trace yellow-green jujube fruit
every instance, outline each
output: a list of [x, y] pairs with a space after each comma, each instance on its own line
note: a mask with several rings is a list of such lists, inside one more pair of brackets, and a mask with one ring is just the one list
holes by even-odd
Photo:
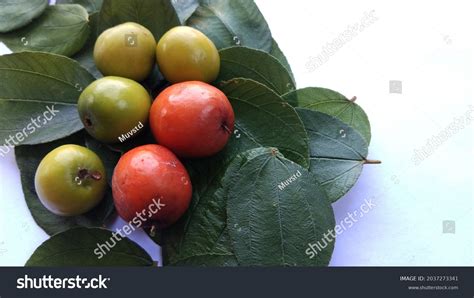
[[162, 36], [157, 45], [156, 50], [156, 59], [161, 72], [168, 81], [174, 83], [189, 81], [200, 81], [210, 83], [216, 79], [220, 70], [220, 57], [217, 49], [213, 42], [205, 35], [201, 32], [191, 27], [185, 26], [179, 26], [171, 29]]
[[150, 74], [155, 64], [155, 59], [156, 41], [152, 33], [146, 28], [139, 24], [131, 22], [127, 22], [108, 29], [98, 36], [94, 49], [94, 60], [97, 67], [104, 76], [118, 76], [128, 78], [137, 81], [142, 81]]
[[145, 88], [135, 81], [125, 78], [110, 76], [95, 81], [88, 86], [81, 94], [78, 101], [78, 110], [80, 118], [86, 130], [91, 136], [100, 141], [106, 143], [113, 143], [124, 142], [138, 135], [147, 124], [149, 112], [151, 105], [151, 97]]
[[88, 212], [101, 202], [105, 194], [107, 183], [106, 171], [100, 158], [92, 151], [84, 147], [76, 145], [63, 145], [53, 150], [44, 157], [37, 168], [35, 176], [35, 186], [36, 192], [41, 202], [48, 210], [57, 215], [64, 216], [76, 216]]

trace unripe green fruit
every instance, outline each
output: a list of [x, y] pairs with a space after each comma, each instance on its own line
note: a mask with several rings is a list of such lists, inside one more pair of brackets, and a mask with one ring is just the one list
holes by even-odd
[[142, 81], [149, 75], [155, 63], [155, 54], [156, 42], [152, 33], [146, 28], [136, 23], [128, 22], [108, 29], [101, 34], [97, 39], [94, 49], [94, 60], [97, 67], [104, 76], [118, 76], [128, 78], [137, 81]]
[[107, 184], [106, 174], [104, 166], [99, 157], [92, 151], [84, 147], [76, 145], [63, 145], [53, 150], [44, 157], [37, 169], [35, 176], [35, 186], [36, 192], [41, 202], [48, 210], [57, 215], [64, 216], [76, 216], [87, 212], [96, 206], [103, 199]]
[[82, 93], [78, 101], [78, 110], [80, 118], [86, 129], [89, 134], [96, 139], [105, 143], [113, 143], [124, 142], [138, 135], [147, 123], [149, 111], [151, 104], [151, 99], [149, 94], [145, 88], [136, 82], [129, 79], [117, 77], [104, 77], [90, 84]]
[[173, 28], [163, 35], [159, 41], [156, 50], [157, 61], [161, 72], [167, 80], [173, 83], [188, 81], [200, 81], [210, 83], [216, 79], [220, 70], [220, 57], [217, 49], [212, 41], [205, 35], [201, 32], [191, 27], [183, 26], [179, 26]]

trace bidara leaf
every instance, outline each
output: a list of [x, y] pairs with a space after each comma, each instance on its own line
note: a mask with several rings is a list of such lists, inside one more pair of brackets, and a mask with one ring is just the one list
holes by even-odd
[[5, 34], [0, 34], [0, 39], [12, 52], [32, 51], [48, 52], [66, 56], [71, 56], [78, 52], [84, 45], [89, 35], [90, 29], [88, 23], [88, 13], [82, 6], [73, 4], [58, 5], [49, 6], [41, 16], [25, 27], [15, 31]]
[[286, 68], [292, 79], [293, 84], [296, 86], [296, 81], [290, 65], [286, 57], [283, 52], [280, 48], [277, 42], [273, 39], [272, 40], [272, 48], [270, 52], [271, 55], [273, 56]]
[[226, 191], [233, 182], [232, 177], [239, 168], [240, 164], [232, 161], [238, 158], [251, 158], [258, 150], [251, 150], [232, 158], [224, 153], [205, 159], [195, 160], [189, 160], [185, 162], [186, 166], [191, 177], [193, 188], [193, 195], [191, 204], [185, 215], [174, 225], [162, 233], [159, 244], [163, 246], [163, 260], [165, 265], [219, 266], [237, 266], [238, 264], [234, 254], [227, 227], [226, 202]]
[[[146, 251], [137, 244], [127, 238], [123, 238], [119, 235], [114, 236], [115, 233], [101, 228], [85, 228], [81, 227], [68, 230], [64, 232], [54, 235], [39, 246], [26, 263], [25, 266], [73, 267], [98, 266], [153, 266], [153, 261]], [[101, 251], [99, 245], [103, 246]]]
[[291, 92], [283, 96], [292, 106], [309, 109], [327, 114], [335, 117], [357, 130], [365, 139], [369, 144], [371, 139], [371, 134], [370, 123], [366, 114], [360, 106], [355, 103], [355, 97], [350, 100], [338, 92], [328, 89], [323, 88], [310, 87]]
[[192, 15], [199, 5], [199, 0], [172, 0], [172, 3], [180, 20], [181, 24], [185, 24], [188, 18]]
[[134, 22], [142, 25], [152, 32], [157, 42], [165, 32], [174, 27], [180, 25], [180, 22], [175, 10], [171, 3], [171, 0], [104, 0], [100, 13], [99, 22], [99, 33], [111, 27], [127, 22]]
[[220, 88], [226, 95], [230, 101], [234, 110], [236, 116], [234, 136], [226, 148], [235, 153], [228, 156], [232, 156], [252, 148], [269, 146], [278, 148], [288, 158], [306, 167], [309, 165], [308, 156], [308, 141], [306, 132], [304, 126], [295, 110], [288, 104], [276, 93], [264, 85], [250, 79], [237, 78], [220, 84]]
[[96, 13], [100, 11], [103, 1], [104, 0], [56, 0], [56, 4], [78, 4], [84, 7], [88, 12], [90, 14]]
[[250, 0], [199, 0], [200, 5], [187, 20], [187, 25], [196, 28], [202, 32], [213, 41], [218, 49], [239, 45], [262, 50], [268, 52], [272, 49], [272, 39], [269, 27], [254, 1]]
[[75, 61], [69, 58], [52, 54], [34, 52], [25, 52], [0, 56], [0, 80], [2, 84], [0, 91], [0, 143], [12, 146], [20, 144], [34, 144], [43, 143], [59, 139], [81, 130], [83, 126], [79, 118], [76, 105], [81, 92], [95, 79]]
[[252, 79], [265, 85], [280, 95], [291, 91], [295, 89], [295, 86], [291, 77], [288, 71], [276, 58], [265, 52], [258, 50], [240, 46], [238, 47], [232, 47], [220, 50], [219, 52], [221, 60], [221, 68], [217, 81], [224, 81], [239, 77]]
[[164, 265], [222, 266], [233, 266], [237, 265], [226, 227], [226, 219], [224, 187], [228, 181], [223, 180], [226, 169], [225, 155], [221, 154], [206, 159], [187, 161], [186, 165], [191, 178], [193, 189], [192, 201], [188, 210], [178, 222], [162, 233], [161, 238]]
[[95, 152], [100, 158], [105, 166], [107, 178], [109, 184], [111, 187], [111, 181], [114, 169], [120, 158], [121, 154], [118, 152], [111, 149], [107, 145], [100, 142], [89, 135], [85, 135], [85, 146], [89, 149]]
[[12, 1], [6, 0], [2, 0], [0, 3], [0, 33], [5, 33], [23, 27], [42, 14], [48, 5], [48, 0], [18, 0]]
[[189, 266], [210, 267], [234, 267], [238, 266], [237, 261], [233, 255], [229, 254], [223, 254], [225, 255], [217, 254], [206, 254], [204, 255], [194, 256], [184, 260], [180, 261], [179, 266]]
[[331, 205], [322, 188], [317, 182], [314, 176], [302, 167], [285, 158], [274, 148], [260, 148], [236, 158], [231, 165], [238, 164], [239, 168], [229, 179], [230, 185], [227, 192], [227, 225], [236, 257], [240, 265], [249, 266], [328, 266], [333, 251], [335, 239], [331, 239], [325, 248], [318, 253], [312, 256], [308, 249], [310, 244], [321, 243], [327, 234], [334, 229], [335, 221]]
[[103, 76], [100, 71], [96, 67], [93, 55], [94, 48], [98, 35], [98, 25], [99, 13], [94, 13], [89, 15], [89, 19], [90, 33], [85, 45], [79, 52], [75, 54], [72, 58], [78, 62], [96, 78], [100, 78]]
[[84, 132], [82, 131], [69, 137], [50, 143], [35, 145], [23, 145], [15, 148], [15, 154], [17, 163], [19, 168], [23, 191], [27, 205], [36, 223], [50, 235], [58, 233], [77, 226], [98, 227], [102, 227], [113, 212], [114, 208], [110, 187], [108, 190], [102, 202], [96, 207], [84, 215], [72, 217], [66, 217], [58, 216], [52, 213], [44, 207], [37, 196], [34, 183], [34, 179], [37, 167], [43, 158], [52, 150], [62, 145], [69, 144], [85, 145]]
[[309, 136], [310, 152], [310, 170], [324, 188], [331, 202], [336, 201], [348, 192], [356, 182], [361, 173], [364, 164], [371, 163], [380, 163], [377, 161], [371, 161], [367, 160], [368, 150], [368, 144], [359, 132], [338, 119], [321, 112], [300, 108], [296, 108], [297, 111], [304, 123]]

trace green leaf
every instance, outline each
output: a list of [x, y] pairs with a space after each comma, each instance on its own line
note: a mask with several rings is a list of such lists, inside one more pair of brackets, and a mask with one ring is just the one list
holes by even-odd
[[[186, 265], [201, 266], [238, 266], [227, 229], [226, 218], [226, 191], [233, 182], [231, 178], [240, 167], [236, 162], [228, 166], [233, 159], [228, 155], [228, 151], [206, 159], [184, 161], [190, 175], [193, 187], [193, 195], [190, 207], [184, 216], [174, 225], [153, 240], [163, 246], [163, 259], [165, 265], [177, 265], [182, 266]], [[254, 151], [249, 151], [242, 154], [246, 156]]]
[[351, 101], [339, 93], [330, 89], [311, 87], [294, 91], [283, 96], [292, 106], [309, 109], [327, 114], [335, 117], [357, 130], [365, 139], [369, 144], [371, 139], [371, 134], [370, 123], [366, 114], [360, 106], [355, 103], [355, 96]]
[[236, 260], [233, 253], [229, 237], [226, 228], [226, 217], [224, 187], [226, 183], [223, 179], [226, 169], [225, 153], [206, 159], [187, 161], [186, 165], [193, 185], [193, 196], [189, 209], [181, 219], [171, 227], [163, 232], [161, 236], [161, 243], [163, 250], [163, 261], [165, 265], [223, 266], [229, 266], [236, 265]]
[[173, 0], [172, 3], [180, 20], [181, 24], [185, 24], [187, 20], [195, 11], [199, 5], [199, 0]]
[[[55, 235], [40, 245], [26, 263], [25, 266], [77, 267], [94, 266], [153, 266], [153, 261], [146, 251], [132, 241], [127, 238], [123, 238], [118, 235], [114, 237], [114, 233], [105, 229], [95, 228], [75, 228]], [[99, 245], [103, 245], [104, 255], [100, 250]], [[117, 237], [121, 241], [116, 241]], [[106, 250], [110, 247], [110, 252]]]
[[349, 191], [356, 182], [361, 173], [364, 164], [369, 162], [366, 159], [368, 152], [368, 145], [364, 138], [354, 129], [338, 119], [323, 113], [306, 109], [296, 108], [297, 111], [304, 123], [309, 136], [310, 152], [310, 170], [316, 177], [319, 182], [324, 188], [331, 202], [335, 202]]
[[295, 89], [295, 86], [291, 77], [287, 70], [276, 58], [265, 52], [258, 50], [245, 47], [233, 47], [220, 50], [221, 67], [218, 81], [229, 80], [233, 78], [239, 77], [252, 79], [265, 85], [279, 94], [284, 94]]
[[246, 266], [324, 266], [328, 265], [333, 251], [335, 238], [329, 242], [326, 248], [311, 258], [307, 250], [310, 244], [322, 242], [326, 234], [333, 230], [335, 225], [334, 215], [330, 203], [327, 199], [323, 190], [312, 174], [300, 166], [285, 158], [274, 148], [259, 148], [231, 162], [240, 165], [239, 170], [230, 178], [231, 184], [227, 192], [227, 225], [237, 259], [240, 264]]
[[302, 122], [295, 110], [288, 104], [276, 93], [264, 85], [249, 79], [242, 79], [238, 78], [220, 84], [220, 89], [226, 94], [230, 101], [234, 110], [236, 116], [234, 136], [230, 141], [227, 147], [229, 157], [252, 148], [269, 146], [278, 148], [286, 157], [306, 167], [309, 165], [308, 149], [308, 142], [307, 135]]
[[89, 35], [90, 29], [88, 23], [88, 15], [86, 10], [80, 5], [66, 5], [61, 5], [49, 6], [40, 17], [27, 26], [13, 32], [0, 35], [0, 41], [4, 42], [7, 47], [14, 52], [29, 51], [33, 51], [48, 52], [66, 56], [71, 56], [78, 52], [84, 45]]
[[270, 30], [263, 16], [255, 3], [251, 0], [200, 0], [199, 6], [187, 21], [187, 25], [191, 26], [201, 31], [213, 41], [218, 49], [239, 45], [262, 50], [268, 52], [272, 49], [272, 39]]
[[7, 144], [7, 139], [11, 138], [10, 145], [43, 143], [58, 139], [72, 134], [83, 128], [76, 107], [77, 101], [83, 89], [95, 79], [75, 61], [69, 58], [52, 54], [24, 52], [15, 54], [0, 56], [0, 81], [2, 85], [0, 92], [0, 142]]
[[52, 213], [43, 206], [36, 194], [34, 182], [35, 173], [38, 166], [44, 156], [54, 149], [65, 144], [75, 144], [85, 146], [84, 135], [82, 131], [72, 136], [51, 143], [36, 145], [26, 145], [15, 147], [15, 154], [20, 173], [23, 191], [27, 205], [36, 223], [50, 235], [78, 226], [97, 227], [102, 227], [113, 211], [113, 200], [111, 194], [111, 190], [109, 189], [104, 199], [99, 205], [89, 212], [83, 215], [74, 217], [64, 217], [58, 216]]
[[179, 266], [185, 266], [206, 267], [234, 267], [238, 266], [237, 260], [233, 254], [206, 254], [204, 255], [194, 256], [184, 260], [180, 261]]
[[109, 184], [111, 187], [111, 181], [114, 169], [119, 160], [121, 156], [119, 152], [112, 150], [106, 145], [96, 140], [87, 134], [85, 137], [85, 143], [86, 147], [95, 152], [100, 158], [104, 164], [106, 170], [107, 178]]
[[5, 33], [23, 27], [42, 14], [48, 5], [48, 0], [17, 0], [13, 1], [7, 0], [0, 0], [0, 33]]
[[86, 43], [82, 49], [76, 54], [72, 58], [78, 62], [96, 78], [100, 78], [103, 77], [102, 73], [96, 67], [93, 55], [94, 48], [96, 40], [98, 36], [98, 25], [99, 13], [94, 13], [89, 15], [89, 19], [90, 33]]
[[99, 26], [99, 33], [111, 27], [127, 22], [135, 22], [141, 24], [152, 32], [157, 42], [165, 32], [174, 27], [180, 25], [180, 22], [175, 10], [171, 3], [171, 0], [104, 0], [100, 13]]
[[273, 39], [272, 40], [272, 48], [270, 52], [271, 55], [273, 56], [286, 68], [292, 79], [293, 84], [296, 86], [296, 82], [290, 65], [286, 57], [282, 51], [279, 47], [278, 43]]
[[104, 0], [56, 0], [56, 4], [78, 4], [82, 6], [87, 10], [89, 14], [92, 14], [100, 11], [103, 1]]
[[[223, 267], [238, 266], [237, 260], [234, 254], [226, 226], [225, 225], [225, 217], [218, 221], [212, 222], [215, 215], [211, 217], [211, 222], [203, 221], [193, 221], [189, 223], [196, 224], [189, 228], [189, 233], [185, 238], [175, 237], [172, 232], [168, 232], [162, 247], [164, 266], [216, 266]], [[225, 212], [225, 205], [218, 207]], [[176, 231], [175, 227], [170, 231]], [[198, 225], [203, 223], [203, 226]]]

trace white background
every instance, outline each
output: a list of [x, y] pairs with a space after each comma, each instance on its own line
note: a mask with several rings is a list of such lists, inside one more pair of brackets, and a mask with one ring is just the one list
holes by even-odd
[[[334, 89], [350, 97], [357, 95], [357, 101], [368, 113], [372, 126], [372, 139], [369, 158], [383, 160], [383, 165], [366, 165], [359, 181], [350, 193], [333, 205], [338, 222], [345, 219], [348, 213], [360, 208], [366, 199], [377, 205], [360, 219], [349, 229], [338, 235], [331, 265], [336, 266], [394, 265], [409, 266], [415, 265], [448, 266], [474, 265], [473, 160], [473, 124], [466, 125], [439, 145], [431, 145], [432, 154], [420, 164], [413, 163], [414, 150], [423, 148], [431, 137], [439, 134], [457, 118], [474, 114], [468, 106], [473, 105], [473, 33], [472, 8], [467, 1], [320, 1], [256, 0], [258, 5], [268, 22], [274, 36], [290, 61], [299, 87], [316, 86]], [[0, 160], [0, 265], [22, 266], [37, 246], [49, 237], [34, 222], [25, 203], [21, 189], [19, 173], [12, 153]], [[372, 12], [377, 20], [334, 52], [325, 63], [312, 71], [307, 63], [322, 52], [324, 46], [336, 38], [352, 25], [359, 23], [366, 13]], [[141, 233], [137, 233], [131, 238], [141, 243], [156, 260], [160, 250]], [[392, 79], [402, 81], [402, 94], [390, 94], [389, 83]], [[444, 220], [453, 220], [455, 225], [455, 233], [442, 233]], [[0, 53], [7, 53], [6, 49], [0, 44]]]

